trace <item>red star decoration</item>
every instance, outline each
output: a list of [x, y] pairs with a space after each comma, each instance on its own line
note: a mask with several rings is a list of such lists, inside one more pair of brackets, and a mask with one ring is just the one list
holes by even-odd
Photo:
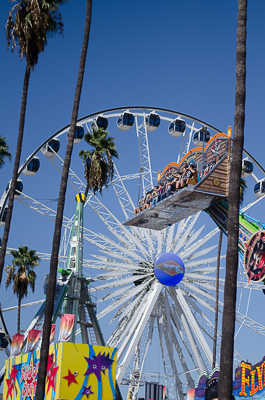
[[12, 368], [11, 374], [10, 375], [11, 377], [14, 381], [15, 382], [18, 370], [17, 372], [17, 370], [15, 365], [13, 365]]
[[72, 373], [68, 368], [68, 374], [69, 375], [62, 377], [68, 381], [68, 387], [72, 382], [77, 384], [76, 377], [77, 373]]
[[[13, 381], [11, 377], [10, 379], [6, 379], [6, 383], [8, 387], [6, 399], [8, 399], [8, 398], [10, 394], [11, 400], [12, 400], [12, 391], [14, 384], [13, 386]], [[9, 375], [10, 377], [10, 374]]]
[[12, 391], [15, 386], [16, 377], [17, 373], [17, 370], [15, 365], [13, 365], [12, 368], [11, 374], [9, 374], [9, 379], [6, 379], [6, 383], [8, 387], [8, 389], [6, 399], [8, 399], [9, 394], [12, 400]]
[[47, 393], [47, 395], [51, 386], [54, 391], [55, 391], [55, 376], [59, 367], [52, 367], [49, 372], [47, 376], [48, 384]]
[[47, 374], [48, 374], [50, 369], [54, 366], [53, 358], [53, 354], [52, 354], [48, 356], [47, 369]]

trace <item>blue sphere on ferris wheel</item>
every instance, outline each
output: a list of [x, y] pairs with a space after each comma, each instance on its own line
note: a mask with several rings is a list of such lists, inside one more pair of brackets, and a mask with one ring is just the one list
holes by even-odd
[[183, 262], [181, 258], [176, 254], [172, 252], [164, 252], [159, 255], [156, 259], [154, 263], [154, 270], [156, 277], [162, 285], [170, 286], [174, 286], [181, 282], [184, 276], [185, 272], [185, 267]]

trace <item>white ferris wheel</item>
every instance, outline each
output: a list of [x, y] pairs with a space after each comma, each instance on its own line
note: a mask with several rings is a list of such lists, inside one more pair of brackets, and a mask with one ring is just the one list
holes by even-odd
[[[203, 211], [196, 212], [181, 220], [161, 230], [157, 230], [136, 226], [124, 226], [123, 222], [133, 217], [139, 196], [151, 190], [157, 182], [157, 172], [172, 161], [179, 162], [194, 146], [193, 139], [204, 126], [212, 137], [221, 131], [203, 121], [175, 111], [157, 108], [135, 106], [101, 111], [80, 119], [76, 133], [74, 153], [84, 148], [79, 143], [86, 132], [91, 131], [91, 126], [101, 126], [109, 131], [111, 136], [116, 138], [120, 159], [115, 166], [114, 179], [102, 196], [89, 193], [84, 206], [83, 248], [84, 253], [82, 273], [90, 281], [89, 292], [91, 303], [97, 303], [96, 323], [89, 312], [82, 318], [87, 320], [88, 342], [95, 345], [99, 340], [94, 333], [95, 323], [105, 338], [105, 346], [118, 347], [117, 385], [128, 384], [129, 398], [136, 399], [139, 388], [148, 377], [146, 368], [150, 368], [155, 349], [160, 353], [163, 372], [160, 382], [166, 385], [168, 399], [184, 399], [188, 389], [193, 388], [198, 374], [204, 370], [210, 371], [213, 363], [213, 345], [216, 298], [216, 270], [218, 235], [221, 227], [225, 233], [225, 227], [220, 225], [217, 217], [213, 220]], [[20, 168], [20, 172], [32, 177], [43, 163], [49, 163], [49, 169], [60, 176], [64, 158], [59, 149], [70, 127], [66, 126], [48, 138], [30, 155]], [[265, 326], [254, 320], [248, 311], [251, 294], [256, 291], [262, 292], [263, 283], [248, 284], [241, 261], [238, 276], [237, 332], [246, 328], [265, 337]], [[154, 262], [162, 252], [172, 252], [178, 254], [185, 264], [185, 276], [177, 286], [167, 286], [160, 283], [154, 274]], [[17, 201], [42, 216], [55, 220], [56, 210], [33, 194], [27, 194], [27, 182], [23, 177], [23, 192], [20, 184]], [[249, 174], [254, 180], [258, 198], [253, 199], [243, 208], [245, 212], [263, 198], [263, 182], [265, 170], [246, 150], [243, 158], [247, 166], [253, 165]], [[74, 193], [84, 192], [86, 183], [83, 177], [84, 170], [75, 153], [69, 177], [68, 199]], [[64, 230], [60, 253], [60, 262], [66, 265], [68, 250], [71, 245], [71, 230], [75, 216], [65, 214], [63, 222]], [[224, 275], [220, 275], [218, 309], [221, 320], [223, 305]], [[42, 325], [41, 313], [38, 319], [34, 318], [29, 328]], [[234, 361], [237, 366], [243, 358], [235, 348]], [[217, 365], [220, 351], [220, 328], [217, 333]], [[1, 202], [3, 213], [8, 191], [4, 191]], [[38, 252], [40, 258], [49, 258], [48, 254]], [[247, 299], [247, 305], [243, 308], [243, 298]], [[119, 150], [122, 142], [123, 153]]]

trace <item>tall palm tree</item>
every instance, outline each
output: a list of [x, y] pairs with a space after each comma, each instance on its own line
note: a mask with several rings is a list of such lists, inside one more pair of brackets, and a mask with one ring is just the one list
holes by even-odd
[[86, 8], [84, 34], [83, 42], [81, 52], [76, 89], [74, 99], [69, 135], [68, 140], [61, 179], [55, 224], [52, 249], [48, 287], [47, 292], [42, 342], [40, 356], [40, 364], [39, 368], [35, 399], [38, 400], [43, 400], [45, 397], [45, 384], [47, 367], [47, 363], [49, 351], [49, 342], [54, 304], [56, 283], [58, 262], [58, 258], [64, 209], [66, 191], [72, 152], [73, 148], [74, 134], [76, 126], [79, 107], [83, 81], [90, 31], [92, 7], [92, 0], [86, 0]]
[[0, 169], [2, 168], [5, 162], [6, 157], [7, 158], [11, 161], [11, 156], [12, 158], [10, 151], [9, 153], [9, 148], [5, 140], [5, 137], [4, 137], [0, 135]]
[[218, 398], [222, 400], [231, 400], [233, 384], [233, 359], [234, 343], [235, 317], [237, 282], [238, 256], [239, 215], [240, 193], [240, 183], [242, 168], [242, 156], [244, 137], [245, 109], [245, 104], [246, 88], [245, 84], [246, 78], [246, 32], [247, 10], [247, 0], [238, 0], [237, 31], [236, 64], [236, 80], [235, 103], [233, 146], [228, 202], [229, 206], [228, 213], [228, 234], [226, 262], [226, 268], [222, 330], [220, 369], [219, 389]]
[[109, 136], [109, 133], [102, 128], [97, 129], [93, 129], [92, 133], [87, 133], [84, 138], [89, 145], [95, 149], [91, 151], [87, 150], [82, 150], [79, 154], [82, 159], [85, 166], [85, 177], [87, 181], [87, 185], [85, 193], [86, 197], [88, 192], [91, 189], [94, 193], [98, 191], [102, 192], [102, 188], [110, 183], [113, 178], [114, 170], [114, 166], [112, 158], [114, 157], [118, 158], [118, 152], [117, 154], [115, 143], [114, 144], [115, 139]]
[[29, 286], [34, 294], [35, 288], [36, 272], [32, 269], [39, 265], [40, 258], [36, 254], [36, 250], [31, 250], [26, 246], [20, 246], [18, 250], [12, 250], [11, 255], [13, 256], [12, 265], [7, 266], [5, 270], [7, 272], [6, 289], [13, 283], [13, 291], [16, 295], [18, 299], [18, 307], [17, 328], [17, 332], [20, 333], [20, 318], [21, 302], [23, 298], [27, 296], [28, 292], [28, 288]]
[[17, 143], [15, 159], [13, 171], [11, 187], [9, 195], [8, 211], [6, 217], [5, 225], [0, 255], [0, 284], [1, 284], [5, 258], [6, 249], [8, 240], [11, 221], [12, 216], [15, 188], [17, 180], [21, 154], [24, 130], [26, 109], [29, 83], [31, 71], [34, 70], [38, 62], [38, 58], [41, 52], [43, 52], [46, 45], [48, 35], [56, 32], [63, 33], [63, 24], [61, 18], [61, 14], [58, 9], [60, 5], [68, 0], [22, 0], [11, 8], [6, 25], [6, 34], [8, 49], [10, 46], [13, 53], [16, 47], [18, 49], [21, 60], [25, 59], [27, 63], [24, 78], [20, 115]]

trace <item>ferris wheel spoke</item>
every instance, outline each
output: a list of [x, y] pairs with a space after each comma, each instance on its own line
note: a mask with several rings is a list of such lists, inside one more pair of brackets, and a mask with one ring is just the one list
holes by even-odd
[[[206, 298], [214, 302], [215, 302], [215, 297], [211, 295], [205, 291], [201, 289], [193, 284], [186, 282], [183, 281], [183, 285], [189, 289], [189, 291], [195, 292], [199, 294], [205, 298]], [[193, 293], [192, 294], [193, 296]]]
[[[136, 305], [138, 302], [138, 298], [136, 297], [126, 308], [122, 313], [119, 318], [120, 321], [123, 317], [125, 315], [131, 311]], [[143, 284], [143, 286], [142, 290], [146, 288], [146, 286], [150, 284], [152, 281], [152, 279], [150, 279], [150, 280]], [[146, 291], [142, 293], [144, 295]]]
[[[176, 398], [173, 393], [176, 392], [180, 400], [184, 400], [184, 396], [183, 392], [182, 383], [179, 378], [179, 376], [175, 361], [173, 357], [173, 342], [171, 328], [170, 319], [168, 321], [168, 317], [170, 318], [170, 313], [168, 309], [169, 305], [165, 295], [164, 297], [165, 301], [163, 305], [163, 310], [166, 315], [164, 318], [159, 320], [159, 329], [164, 339], [165, 344], [164, 349], [164, 354], [166, 349], [166, 352], [169, 360], [170, 370], [172, 371], [166, 371], [167, 375], [168, 387], [169, 392], [172, 396], [172, 398]], [[174, 379], [171, 382], [171, 376]], [[170, 327], [170, 331], [168, 331], [169, 325]], [[165, 361], [166, 359], [167, 357], [165, 357]]]
[[115, 279], [123, 275], [127, 275], [132, 271], [124, 270], [120, 270], [122, 271], [115, 270], [117, 271], [111, 271], [106, 273], [100, 274], [93, 278], [96, 280], [106, 280]]
[[136, 130], [138, 141], [140, 161], [141, 168], [143, 169], [142, 174], [142, 180], [143, 192], [144, 194], [153, 188], [153, 181], [150, 156], [148, 138], [147, 131], [145, 121], [145, 113], [143, 113], [143, 122], [139, 124], [137, 115], [135, 119], [136, 125]]
[[[194, 281], [202, 280], [214, 281], [214, 282], [216, 281], [216, 277], [208, 276], [204, 274], [194, 273], [186, 273], [185, 276], [185, 278], [190, 278], [191, 281], [196, 280]], [[219, 280], [219, 284], [224, 284], [224, 279], [220, 278]]]
[[[114, 301], [113, 302], [110, 306], [107, 307], [97, 315], [97, 318], [98, 320], [113, 310], [121, 305], [125, 302], [126, 302], [134, 296], [135, 296], [140, 292], [148, 285], [150, 281], [148, 281], [131, 289], [126, 292], [120, 297]], [[133, 307], [134, 306], [130, 307], [133, 308]]]
[[[157, 299], [161, 291], [162, 285], [158, 282], [153, 283], [153, 289], [145, 297], [143, 303], [145, 303], [145, 308], [140, 320], [137, 326], [137, 328], [131, 340], [128, 348], [122, 362], [118, 367], [118, 370], [116, 378], [119, 385], [121, 381], [130, 361], [136, 346], [139, 341], [142, 334], [145, 326], [153, 309]], [[124, 345], [124, 342], [121, 347], [121, 349]], [[120, 357], [118, 352], [118, 358]], [[120, 351], [122, 352], [122, 348]]]
[[[174, 308], [183, 328], [189, 344], [190, 346], [191, 352], [189, 351], [190, 356], [193, 363], [196, 359], [196, 364], [194, 363], [195, 367], [198, 367], [200, 372], [203, 372], [204, 368], [203, 364], [201, 360], [201, 356], [199, 352], [199, 350], [196, 344], [190, 328], [188, 322], [184, 313], [179, 303], [176, 299], [175, 295], [173, 299], [175, 306]], [[186, 343], [183, 334], [180, 336], [184, 345], [186, 346]], [[175, 317], [174, 321], [177, 322], [177, 318]]]
[[140, 229], [140, 230], [143, 234], [149, 247], [149, 252], [152, 257], [152, 252], [154, 255], [155, 251], [154, 246], [151, 235], [150, 230], [151, 229]]
[[[209, 319], [202, 311], [192, 299], [187, 295], [185, 295], [185, 297], [187, 301], [196, 312], [201, 316], [199, 324], [204, 333], [212, 339], [213, 339], [211, 335], [209, 333], [209, 327], [211, 327], [211, 329], [214, 329], [214, 326]], [[244, 361], [244, 359], [234, 348], [234, 365], [238, 366], [243, 359]], [[218, 330], [217, 333], [217, 345], [220, 350], [221, 346], [220, 342], [221, 338], [221, 334]]]
[[[122, 331], [119, 339], [120, 345], [120, 353], [121, 351], [120, 357], [121, 357], [133, 334], [138, 329], [138, 325], [145, 311], [147, 305], [150, 298], [150, 291], [146, 297], [146, 292], [138, 294], [138, 301], [135, 305], [133, 309], [118, 323], [123, 325], [123, 331]], [[153, 282], [152, 287], [154, 290], [155, 286], [155, 282]], [[127, 322], [124, 326], [123, 321]], [[126, 305], [124, 309], [128, 306]]]
[[129, 258], [124, 256], [117, 252], [106, 250], [100, 250], [100, 252], [106, 254], [108, 257], [109, 258], [111, 257], [112, 258], [121, 260], [128, 263], [130, 260]]
[[126, 291], [134, 287], [134, 285], [129, 285], [131, 286], [127, 286], [110, 293], [106, 295], [105, 295], [96, 302], [99, 303], [103, 301], [111, 298], [112, 299], [117, 296], [124, 293]]
[[126, 219], [132, 218], [135, 207], [135, 206], [127, 190], [115, 164], [114, 165], [114, 178], [112, 182], [113, 187], [124, 215]]
[[[49, 253], [45, 253], [37, 251], [36, 252], [37, 256], [42, 260], [47, 260], [49, 261], [51, 257], [51, 254]], [[67, 263], [67, 258], [69, 257], [60, 255], [58, 259], [60, 261], [58, 262]], [[17, 249], [13, 248], [7, 248], [6, 253], [7, 254], [11, 254], [11, 251], [16, 250], [17, 252]]]
[[201, 233], [205, 227], [205, 225], [202, 226], [202, 227], [197, 230], [197, 231], [192, 234], [190, 238], [187, 242], [184, 247], [184, 250], [187, 250], [192, 243], [194, 243], [201, 234]]
[[178, 341], [175, 333], [173, 329], [172, 332], [173, 343], [179, 358], [183, 371], [183, 372], [185, 375], [186, 381], [189, 388], [194, 388], [195, 386], [194, 380], [192, 378], [189, 372], [189, 369], [186, 363], [186, 361], [183, 353]]
[[[133, 333], [133, 326], [135, 325], [135, 321], [139, 318], [142, 312], [143, 308], [141, 303], [146, 293], [140, 293], [138, 296], [138, 301], [133, 310], [122, 318], [118, 323], [114, 331], [110, 337], [107, 343], [108, 346], [118, 346], [118, 344], [123, 342], [126, 338], [130, 341], [130, 338]], [[116, 313], [110, 323], [118, 317], [125, 309], [130, 302], [130, 300], [122, 306]], [[127, 338], [129, 334], [129, 339]], [[125, 349], [126, 345], [124, 348]]]
[[198, 258], [207, 254], [217, 247], [217, 245], [216, 245], [209, 247], [201, 250], [197, 252], [192, 253], [190, 256], [186, 257], [185, 253], [183, 256], [183, 260], [187, 260], [185, 259], [191, 260], [195, 258]]
[[[70, 167], [68, 178], [68, 182], [77, 192], [78, 193], [85, 190], [86, 189], [86, 185]], [[64, 160], [58, 155], [60, 154], [56, 153], [49, 145], [49, 151], [53, 152], [54, 155], [53, 158], [47, 158], [50, 162], [57, 170], [61, 175], [63, 170]]]
[[175, 226], [174, 224], [169, 228], [168, 232], [166, 246], [166, 250], [168, 253], [171, 249], [172, 245], [172, 241], [174, 233]]
[[[180, 224], [181, 226], [181, 230], [179, 233], [179, 235], [181, 235], [180, 239], [178, 240], [174, 250], [174, 251], [176, 254], [183, 245], [184, 245], [186, 240], [189, 240], [189, 235], [192, 229], [200, 214], [200, 212], [199, 212], [187, 218], [184, 224]], [[177, 234], [178, 236], [178, 231]]]
[[162, 249], [162, 243], [163, 239], [162, 237], [162, 233], [163, 232], [159, 231], [157, 233], [157, 254], [160, 254]]
[[[186, 263], [185, 264], [185, 269], [189, 269], [194, 267], [198, 267], [202, 265], [204, 265], [213, 262], [217, 261], [218, 257], [211, 257], [209, 258], [200, 260], [190, 261]], [[219, 258], [222, 259], [226, 258], [226, 256], [224, 255]]]
[[[132, 300], [128, 300], [127, 302], [123, 304], [123, 306], [118, 309], [111, 320], [110, 319], [110, 324], [119, 317], [127, 306], [131, 301]], [[121, 322], [119, 333], [118, 339], [116, 336], [115, 339], [115, 343], [117, 343], [118, 344], [122, 337], [123, 331], [121, 330], [126, 328], [126, 326], [124, 322], [124, 318]], [[131, 323], [134, 321], [130, 321]], [[127, 318], [127, 317], [128, 316], [124, 317]]]
[[199, 367], [198, 366], [195, 361], [191, 345], [189, 339], [189, 335], [187, 335], [187, 332], [189, 332], [189, 328], [187, 324], [187, 322], [184, 315], [182, 314], [181, 316], [180, 307], [177, 311], [177, 309], [173, 303], [171, 306], [171, 318], [177, 332], [182, 342], [182, 343], [186, 350], [194, 367], [195, 368]]
[[[126, 238], [123, 236], [119, 234], [113, 229], [111, 231], [117, 238], [127, 249], [131, 249], [132, 247], [132, 243], [128, 242]], [[148, 258], [148, 254], [146, 250], [138, 238], [133, 235], [131, 238], [131, 240], [140, 251]]]
[[248, 205], [244, 207], [240, 210], [243, 214], [244, 213], [249, 209], [253, 207], [255, 205], [261, 200], [264, 199], [265, 196], [261, 196], [263, 197], [258, 197], [260, 198], [256, 199], [248, 204]]
[[178, 289], [176, 290], [172, 289], [170, 292], [171, 296], [172, 296], [173, 300], [178, 301], [187, 319], [188, 320], [193, 332], [197, 339], [209, 363], [211, 364], [212, 360], [212, 353], [204, 337], [201, 332], [193, 315], [189, 308], [181, 290], [182, 289]]
[[131, 270], [135, 271], [136, 269], [145, 270], [147, 269], [131, 262], [129, 263], [120, 263], [112, 261], [108, 261], [110, 260], [108, 258], [95, 255], [91, 255], [98, 259], [101, 261], [93, 260], [84, 260], [84, 266], [87, 267], [95, 269], [102, 269], [112, 271], [117, 271], [115, 270], [121, 271]]
[[[46, 205], [30, 197], [23, 193], [20, 197], [15, 200], [19, 201], [22, 204], [30, 208], [44, 216], [54, 221], [56, 217], [56, 211], [52, 209]], [[84, 239], [94, 244], [99, 247], [105, 249], [109, 249], [106, 246], [106, 241], [102, 240], [102, 235], [97, 234], [90, 230], [84, 227]], [[69, 230], [71, 230], [72, 224], [72, 217], [71, 219], [63, 215], [63, 221], [62, 225]]]
[[127, 248], [118, 244], [114, 241], [106, 237], [106, 236], [102, 234], [98, 236], [100, 236], [108, 243], [112, 246], [112, 248], [119, 250], [122, 253], [126, 254], [134, 259], [135, 259], [143, 263], [146, 261], [136, 253], [134, 251], [130, 250]]
[[[102, 273], [102, 274], [96, 276], [94, 279], [99, 280], [107, 280], [112, 279], [117, 276], [126, 275], [130, 274], [133, 271], [123, 268], [124, 269], [120, 269], [116, 268], [116, 269], [106, 273]], [[147, 269], [142, 267], [138, 268], [137, 266], [137, 269], [138, 273], [140, 269], [143, 271], [148, 272], [152, 272], [151, 268], [149, 269]], [[135, 272], [135, 267], [131, 268], [128, 269], [133, 269]]]
[[[205, 314], [197, 305], [196, 302], [192, 299], [186, 294], [184, 296], [186, 300], [194, 311], [198, 313], [200, 317], [200, 320], [202, 320], [205, 322], [200, 324], [200, 325], [207, 335], [208, 335], [213, 339], [209, 332], [209, 327], [212, 331], [214, 329], [214, 325]], [[218, 331], [217, 330], [217, 334], [219, 338], [221, 337], [221, 333]]]
[[[191, 259], [197, 257], [199, 257], [198, 252], [196, 254], [195, 250], [202, 246], [218, 232], [219, 232], [219, 228], [215, 228], [214, 230], [202, 238], [203, 239], [198, 240], [196, 244], [189, 247], [185, 249], [180, 253], [180, 257], [185, 257], [185, 259]], [[202, 253], [201, 255], [203, 255]]]
[[[104, 223], [112, 234], [114, 231], [121, 235], [126, 237], [131, 243], [131, 245], [135, 248], [134, 246], [141, 242], [137, 241], [133, 234], [130, 233], [128, 229], [125, 228], [113, 214], [108, 209], [97, 197], [92, 194], [91, 197], [91, 201], [88, 203], [90, 206]], [[141, 249], [142, 251], [142, 247], [140, 243], [140, 251]], [[146, 259], [147, 255], [143, 253]]]
[[[24, 205], [45, 216], [52, 220], [55, 220], [56, 216], [56, 211], [55, 211], [49, 207], [42, 203], [28, 196], [24, 193], [23, 193], [15, 200], [17, 201]], [[63, 226], [68, 227], [70, 220], [70, 219], [64, 216], [63, 219]], [[52, 199], [49, 201], [57, 201], [57, 199]]]
[[117, 280], [108, 284], [101, 285], [91, 289], [89, 290], [92, 292], [111, 288], [124, 285], [129, 283], [138, 281], [139, 280], [147, 277], [151, 275], [151, 273], [143, 275], [135, 275], [131, 277]]

